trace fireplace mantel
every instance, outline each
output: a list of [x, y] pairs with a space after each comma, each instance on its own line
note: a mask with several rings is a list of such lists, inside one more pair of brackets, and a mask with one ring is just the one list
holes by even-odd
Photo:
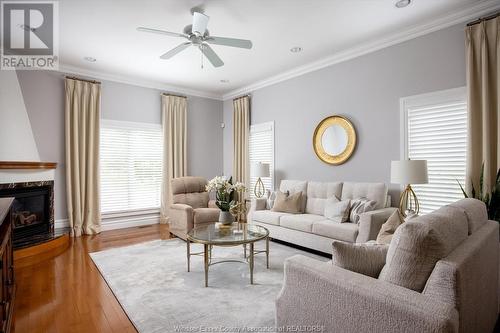
[[14, 170], [12, 169], [23, 170], [27, 170], [32, 169], [30, 170], [41, 169], [56, 169], [57, 165], [57, 163], [53, 162], [42, 162], [20, 161], [0, 161], [0, 169], [7, 169]]

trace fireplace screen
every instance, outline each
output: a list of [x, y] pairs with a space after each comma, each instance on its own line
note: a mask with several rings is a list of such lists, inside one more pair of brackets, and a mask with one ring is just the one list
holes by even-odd
[[46, 213], [48, 204], [47, 200], [48, 190], [38, 190], [34, 191], [28, 191], [24, 193], [15, 195], [17, 196], [13, 204], [13, 213], [14, 227], [15, 229], [42, 223], [46, 223], [47, 219]]
[[37, 182], [9, 183], [0, 184], [0, 197], [15, 197], [12, 207], [13, 219], [13, 247], [17, 249], [33, 245], [52, 238], [54, 234], [54, 208], [53, 210], [54, 185], [54, 181], [35, 181]]

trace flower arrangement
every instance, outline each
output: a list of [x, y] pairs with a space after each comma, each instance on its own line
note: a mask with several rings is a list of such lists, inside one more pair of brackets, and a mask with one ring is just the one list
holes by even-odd
[[234, 198], [236, 192], [245, 192], [246, 188], [244, 184], [240, 182], [233, 183], [231, 176], [228, 181], [225, 177], [220, 176], [216, 176], [207, 183], [206, 187], [206, 191], [210, 192], [214, 191], [216, 194], [216, 205], [223, 211], [228, 212], [233, 208], [238, 206], [238, 202]]

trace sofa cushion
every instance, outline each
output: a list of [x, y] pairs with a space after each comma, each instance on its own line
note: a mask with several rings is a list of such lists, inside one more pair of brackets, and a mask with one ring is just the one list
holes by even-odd
[[386, 203], [388, 190], [386, 184], [382, 183], [363, 183], [345, 182], [343, 183], [341, 200], [362, 198], [366, 198], [372, 200], [376, 202], [375, 209], [379, 209], [384, 208]]
[[296, 214], [301, 213], [301, 205], [302, 193], [298, 192], [293, 194], [284, 193], [278, 190], [276, 197], [273, 207], [271, 210], [275, 212], [283, 212], [287, 213]]
[[350, 200], [339, 201], [335, 196], [326, 200], [324, 212], [324, 216], [328, 219], [334, 222], [341, 223], [346, 223], [349, 219], [350, 204]]
[[471, 198], [466, 198], [458, 201], [449, 205], [451, 207], [457, 208], [464, 212], [467, 218], [468, 224], [468, 234], [470, 235], [481, 227], [486, 223], [488, 219], [488, 215], [485, 203], [479, 200]]
[[201, 192], [206, 192], [207, 180], [201, 177], [186, 176], [186, 177], [173, 178], [171, 181], [171, 190], [173, 195], [186, 193]]
[[337, 266], [354, 272], [373, 277], [377, 277], [379, 274], [385, 263], [386, 256], [388, 249], [388, 245], [384, 245], [369, 243], [358, 243], [358, 244], [339, 241], [333, 241], [332, 246], [333, 249], [332, 254], [332, 263]]
[[204, 178], [200, 177], [182, 177], [178, 178], [171, 179], [172, 203], [175, 204], [179, 203], [184, 204], [191, 206], [193, 209], [198, 208], [204, 208], [208, 207], [209, 193], [205, 189], [207, 182]]
[[269, 211], [271, 210], [258, 210], [253, 212], [252, 213], [252, 220], [255, 221], [270, 224], [276, 225], [280, 225], [280, 219], [282, 216], [293, 215], [288, 213]]
[[325, 207], [326, 200], [329, 198], [334, 197], [340, 198], [342, 193], [342, 182], [308, 182], [307, 187], [307, 199], [305, 212], [309, 214], [323, 215]]
[[357, 224], [351, 223], [337, 223], [332, 221], [324, 220], [325, 221], [314, 222], [312, 228], [312, 232], [315, 234], [326, 237], [349, 242], [355, 242], [357, 237], [359, 228]]
[[314, 222], [320, 221], [324, 221], [325, 219], [322, 215], [306, 214], [296, 214], [294, 215], [289, 215], [281, 217], [280, 222], [280, 226], [296, 230], [308, 232], [312, 232], [312, 226]]
[[386, 263], [380, 274], [379, 279], [410, 289], [421, 292], [436, 263], [446, 256], [468, 237], [468, 225], [465, 213], [453, 207], [444, 206], [431, 214], [420, 216], [410, 220], [398, 227], [389, 246]]
[[195, 224], [213, 222], [217, 222], [219, 221], [219, 217], [220, 211], [218, 208], [197, 208], [193, 210], [193, 221]]
[[282, 180], [280, 184], [280, 186], [279, 191], [284, 192], [289, 191], [290, 194], [294, 194], [298, 192], [302, 192], [301, 205], [301, 212], [304, 212], [305, 210], [307, 198], [307, 182], [305, 181], [293, 180]]

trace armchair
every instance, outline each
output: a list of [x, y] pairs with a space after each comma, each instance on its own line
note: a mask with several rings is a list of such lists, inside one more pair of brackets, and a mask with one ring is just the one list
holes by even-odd
[[168, 212], [170, 228], [170, 232], [180, 238], [186, 240], [187, 234], [195, 225], [218, 222], [219, 218], [219, 214], [220, 210], [216, 206], [214, 201], [209, 200], [209, 194], [205, 189], [207, 182], [203, 177], [179, 177], [171, 180], [172, 203], [169, 208]]

